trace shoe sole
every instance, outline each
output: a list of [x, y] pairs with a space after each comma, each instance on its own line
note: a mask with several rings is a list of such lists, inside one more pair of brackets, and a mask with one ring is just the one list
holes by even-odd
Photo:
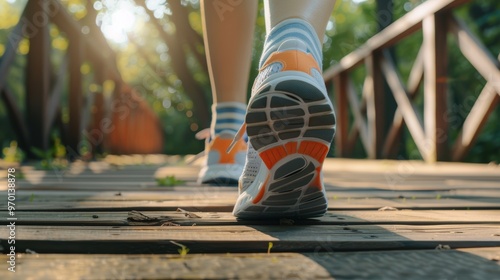
[[321, 216], [327, 211], [327, 200], [322, 181], [322, 165], [326, 157], [335, 132], [335, 116], [331, 102], [315, 84], [313, 78], [301, 72], [288, 71], [273, 75], [273, 79], [264, 84], [249, 105], [246, 120], [249, 140], [258, 153], [269, 172], [258, 194], [236, 207], [234, 215], [240, 218], [308, 218]]
[[212, 165], [205, 167], [200, 171], [199, 178], [199, 182], [203, 184], [207, 184], [217, 186], [238, 186], [238, 181], [243, 169], [243, 166], [239, 166], [226, 164], [218, 164], [216, 165]]

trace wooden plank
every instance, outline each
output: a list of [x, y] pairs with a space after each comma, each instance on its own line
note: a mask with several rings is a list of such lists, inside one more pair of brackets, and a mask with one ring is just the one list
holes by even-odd
[[500, 197], [500, 191], [499, 189], [489, 190], [467, 189], [456, 189], [458, 190], [454, 190], [450, 191], [451, 196], [452, 195], [461, 196], [459, 195], [468, 196], [474, 196], [493, 197]]
[[416, 95], [421, 84], [422, 84], [424, 76], [424, 52], [422, 46], [421, 46], [411, 70], [408, 78], [407, 85], [408, 91], [410, 98], [414, 98]]
[[470, 149], [477, 138], [481, 129], [486, 122], [488, 117], [500, 101], [500, 97], [490, 84], [486, 84], [465, 120], [461, 130], [452, 148], [452, 160], [457, 161], [462, 160]]
[[[483, 189], [498, 189], [500, 184], [497, 176], [492, 176], [480, 178], [472, 176], [451, 176], [446, 177], [426, 176], [419, 177], [418, 174], [392, 173], [378, 174], [351, 172], [347, 172], [344, 174], [325, 174], [324, 178], [324, 182], [328, 191], [363, 191], [375, 190], [398, 191], [447, 191], [461, 189], [470, 189], [474, 188]], [[124, 182], [119, 179], [115, 180], [117, 181], [93, 179], [88, 178], [87, 181], [73, 181], [69, 180], [29, 182], [24, 180], [19, 180], [16, 187], [20, 191], [33, 192], [47, 190], [98, 191], [112, 191], [116, 192], [133, 191], [161, 191], [168, 192], [173, 188], [160, 186], [152, 180]], [[201, 191], [218, 190], [207, 185], [200, 185], [195, 182], [186, 182], [176, 188], [195, 189]], [[6, 184], [2, 184], [5, 180], [0, 180], [0, 190], [6, 190]], [[223, 188], [235, 189], [235, 186], [222, 187]]]
[[[39, 225], [82, 226], [121, 226], [148, 225], [152, 226], [163, 225], [170, 225], [191, 226], [195, 224], [199, 226], [257, 225], [278, 225], [289, 222], [295, 225], [376, 225], [386, 224], [429, 225], [452, 224], [500, 224], [500, 210], [421, 210], [415, 211], [411, 210], [393, 211], [356, 211], [330, 211], [320, 218], [301, 220], [237, 220], [230, 212], [191, 212], [193, 217], [186, 216], [184, 212], [174, 211], [141, 211], [139, 215], [144, 215], [145, 219], [136, 219], [133, 212], [128, 211], [108, 212], [51, 212], [47, 211], [41, 212], [32, 212], [16, 211], [16, 225]], [[9, 225], [8, 212], [0, 212], [0, 224]]]
[[[164, 191], [117, 191], [113, 192], [107, 191], [82, 191], [78, 190], [60, 191], [30, 191], [20, 190], [16, 191], [16, 202], [28, 204], [35, 204], [41, 202], [54, 202], [58, 201], [62, 202], [97, 201], [177, 201], [199, 199], [237, 200], [237, 190], [233, 187], [208, 187], [201, 189], [198, 187], [175, 187], [169, 188]], [[365, 199], [370, 198], [405, 199], [433, 199], [437, 197], [442, 199], [453, 198], [465, 199], [470, 198], [482, 198], [486, 197], [495, 198], [500, 198], [500, 189], [491, 189], [485, 188], [481, 189], [471, 188], [448, 190], [441, 191], [437, 190], [404, 191], [392, 190], [353, 188], [355, 189], [330, 187], [327, 187], [327, 196], [330, 200], [354, 198], [361, 198]], [[7, 199], [7, 190], [0, 192], [0, 199]], [[461, 185], [463, 181], [452, 181], [450, 184]]]
[[333, 279], [448, 279], [496, 279], [500, 273], [500, 267], [497, 260], [500, 252], [500, 248], [495, 247], [491, 248], [481, 248], [450, 250], [406, 250], [359, 252], [331, 252], [327, 254], [315, 253], [308, 253], [304, 254], [320, 264], [329, 271]]
[[[215, 199], [195, 199], [190, 200], [150, 201], [151, 200], [123, 201], [94, 201], [90, 200], [76, 201], [47, 201], [28, 203], [18, 203], [16, 210], [23, 211], [127, 211], [134, 210], [143, 211], [147, 210], [166, 211], [175, 211], [178, 207], [190, 209], [190, 211], [214, 211], [231, 212], [235, 203], [234, 199], [221, 198]], [[450, 198], [443, 198], [439, 197], [433, 198], [381, 198], [355, 197], [339, 198], [334, 196], [329, 198], [329, 210], [377, 210], [385, 206], [394, 207], [400, 209], [443, 209], [458, 210], [463, 209], [467, 210], [472, 209], [500, 209], [500, 198], [482, 197]], [[7, 202], [0, 202], [0, 207], [7, 208]]]
[[[360, 180], [341, 180], [340, 178], [332, 179], [326, 176], [325, 181], [327, 185], [327, 190], [335, 191], [342, 190], [347, 190], [368, 191], [372, 190], [413, 191], [448, 191], [464, 189], [473, 189], [475, 186], [484, 190], [497, 190], [499, 183], [493, 181], [489, 182], [452, 180], [441, 181], [429, 180], [428, 181], [424, 180], [413, 181], [404, 176], [400, 177], [389, 177], [385, 178], [385, 181], [379, 181], [367, 182], [369, 177], [365, 177], [365, 181], [360, 178]], [[356, 174], [350, 174], [354, 176]]]
[[[42, 253], [176, 253], [179, 248], [173, 241], [185, 245], [193, 253], [209, 252], [213, 253], [266, 252], [270, 241], [274, 243], [273, 252], [295, 251], [304, 252], [313, 252], [324, 247], [335, 251], [401, 249], [435, 249], [440, 243], [456, 248], [500, 246], [500, 227], [496, 225], [456, 225], [366, 225], [338, 226], [333, 225], [323, 226], [319, 225], [275, 226], [196, 226], [162, 227], [140, 226], [84, 226], [55, 227], [51, 226], [16, 226], [16, 247], [20, 252], [28, 249]], [[9, 248], [6, 239], [0, 239], [3, 254]], [[0, 227], [0, 236], [8, 236], [10, 230], [6, 227]]]
[[[393, 157], [397, 154], [396, 148], [399, 146], [395, 144], [400, 138], [403, 128], [404, 122], [404, 118], [399, 108], [397, 108], [393, 119], [393, 123], [389, 130], [388, 135], [385, 142], [383, 150], [383, 157], [386, 158], [393, 156]], [[417, 96], [418, 90], [423, 80], [424, 73], [423, 56], [423, 51], [421, 47], [416, 58], [413, 66], [409, 75], [408, 82], [407, 81], [408, 94], [411, 101]]]
[[500, 247], [490, 247], [488, 248], [468, 248], [458, 249], [457, 251], [475, 255], [483, 258], [497, 263], [497, 265], [500, 265], [500, 255], [499, 257], [500, 251]]
[[348, 137], [346, 150], [349, 151], [349, 154], [353, 155], [352, 151], [354, 151], [356, 144], [360, 134], [360, 132], [357, 126], [355, 125], [353, 125], [349, 131]]
[[354, 122], [357, 127], [357, 131], [359, 131], [359, 135], [362, 143], [366, 151], [370, 151], [370, 146], [367, 126], [361, 111], [360, 103], [356, 94], [355, 87], [352, 79], [348, 79], [348, 91], [347, 91], [349, 103], [351, 110], [354, 116]]
[[[366, 96], [368, 96], [370, 90], [370, 85], [367, 80], [366, 77], [363, 83], [362, 94], [362, 96], [361, 101], [357, 110], [358, 111], [360, 112], [363, 117], [363, 121], [366, 116], [367, 107], [367, 103]], [[359, 136], [360, 136], [360, 130], [357, 125], [353, 125], [350, 131], [349, 130], [348, 141], [347, 149], [352, 155], [352, 151], [354, 151], [355, 146]], [[365, 129], [366, 130], [366, 134], [365, 139], [368, 139], [365, 141], [369, 141], [368, 128], [367, 126]], [[366, 151], [370, 150], [369, 149], [362, 139], [362, 143]]]
[[447, 133], [447, 120], [443, 117], [443, 113], [447, 110], [447, 53], [447, 20], [450, 15], [443, 13], [427, 16], [423, 22], [423, 30], [424, 40], [423, 44], [425, 77], [424, 84], [424, 119], [426, 139], [425, 143], [426, 148], [423, 154], [425, 160], [429, 163], [446, 160], [448, 156]]
[[[214, 199], [215, 200], [230, 200], [235, 201], [238, 195], [236, 187], [208, 187], [204, 189], [198, 187], [190, 188], [176, 187], [162, 191], [129, 191], [117, 192], [103, 191], [99, 192], [91, 191], [80, 191], [76, 190], [64, 191], [16, 191], [16, 200], [20, 203], [31, 203], [64, 201], [68, 202], [91, 201], [171, 201], [179, 201], [186, 200], [190, 201], [199, 199], [204, 200]], [[0, 192], [0, 199], [7, 199], [7, 190]], [[414, 193], [407, 193], [409, 195]]]
[[457, 40], [460, 49], [462, 53], [467, 59], [481, 75], [482, 77], [486, 79], [490, 86], [494, 88], [497, 93], [500, 93], [500, 83], [498, 82], [500, 79], [500, 62], [496, 59], [493, 56], [489, 51], [473, 34], [467, 27], [464, 22], [456, 17], [452, 16], [448, 19], [450, 30]]
[[[189, 254], [183, 257], [177, 254], [135, 255], [88, 254], [43, 254], [19, 254], [22, 260], [19, 264], [15, 276], [22, 280], [32, 277], [35, 270], [38, 278], [46, 279], [115, 279], [130, 278], [155, 279], [159, 277], [163, 279], [279, 279], [407, 279], [410, 274], [413, 278], [428, 279], [467, 279], [474, 280], [495, 279], [500, 272], [498, 262], [500, 247], [490, 248], [472, 248], [453, 250], [427, 250], [405, 251], [398, 250], [388, 251], [305, 253], [288, 253], [218, 254], [203, 255], [199, 254]], [[4, 279], [10, 279], [12, 273], [2, 269], [0, 276]], [[0, 256], [0, 261], [6, 262], [7, 256]]]
[[335, 155], [338, 157], [345, 157], [349, 155], [351, 151], [347, 150], [348, 142], [349, 119], [348, 108], [349, 104], [348, 103], [348, 77], [347, 73], [345, 73], [335, 78], [334, 84], [335, 88], [335, 96], [336, 125], [335, 148]]
[[[485, 178], [496, 178], [500, 181], [500, 165], [496, 164], [488, 164], [445, 162], [440, 162], [430, 165], [418, 160], [378, 160], [356, 159], [326, 158], [323, 167], [325, 174], [332, 174], [336, 176], [342, 176], [345, 172], [363, 174], [361, 173], [377, 176], [385, 176], [386, 173], [395, 173], [424, 178], [430, 176], [446, 178], [474, 177], [478, 179]], [[145, 165], [120, 166], [99, 162], [91, 162], [88, 164], [72, 164], [69, 169], [61, 170], [60, 174], [52, 170], [36, 170], [32, 167], [28, 166], [24, 166], [18, 169], [26, 176], [33, 175], [50, 178], [59, 178], [58, 176], [88, 179], [88, 176], [116, 178], [123, 177], [125, 182], [134, 177], [146, 178], [171, 176], [174, 175], [181, 178], [191, 180], [195, 180], [201, 167], [197, 165], [179, 165], [175, 166]], [[0, 177], [6, 177], [6, 170], [0, 170]], [[174, 157], [173, 161], [179, 161], [182, 159]], [[134, 161], [133, 157], [128, 157], [131, 162]], [[358, 177], [354, 176], [353, 181]]]
[[[77, 191], [16, 191], [16, 200], [22, 203], [32, 203], [55, 201], [140, 201], [148, 200], [149, 201], [161, 201], [170, 200], [174, 201], [185, 200], [192, 200], [193, 198], [216, 199], [232, 199], [236, 200], [238, 194], [236, 189], [228, 190], [218, 190], [217, 187], [208, 187], [202, 190], [198, 188], [190, 188], [193, 190], [184, 190], [181, 186], [171, 190], [163, 191], [133, 191], [111, 192]], [[403, 191], [381, 190], [363, 190], [335, 189], [327, 191], [327, 196], [333, 199], [353, 197], [370, 198], [396, 198], [400, 197], [415, 198], [435, 198], [438, 194], [443, 198], [450, 198], [457, 194], [457, 190], [452, 193], [450, 191]], [[468, 194], [469, 196], [480, 195], [498, 196], [499, 191], [495, 192], [491, 191], [477, 191], [475, 190]], [[0, 199], [6, 199], [7, 195], [6, 191], [0, 192]]]
[[[58, 255], [54, 254], [46, 255], [20, 255], [21, 261], [15, 274], [17, 279], [29, 279], [35, 271], [37, 278], [58, 280], [75, 279], [330, 279], [329, 273], [320, 265], [310, 258], [301, 254], [293, 253], [277, 253], [275, 254], [215, 254], [205, 255], [189, 254], [181, 258], [178, 254], [168, 255], [74, 255]], [[1, 279], [13, 279], [11, 274], [5, 269], [0, 272]], [[7, 256], [1, 256], [0, 261], [5, 263]]]
[[382, 63], [382, 69], [389, 86], [398, 105], [398, 112], [400, 112], [404, 119], [417, 147], [424, 159], [427, 157], [425, 146], [426, 141], [421, 118], [417, 113], [416, 109], [412, 105], [401, 79], [396, 70], [396, 68], [392, 59], [388, 52], [384, 52]]
[[436, 0], [423, 3], [411, 11], [371, 38], [362, 46], [355, 51], [346, 56], [336, 65], [326, 70], [323, 75], [325, 81], [328, 81], [339, 75], [341, 72], [348, 71], [362, 63], [369, 56], [374, 52], [381, 49], [389, 47], [420, 29], [423, 19], [429, 16], [440, 12], [447, 11], [471, 1], [472, 0]]
[[[349, 188], [358, 191], [362, 189], [369, 190], [413, 191], [422, 190], [446, 191], [450, 190], [475, 188], [484, 189], [491, 189], [500, 188], [500, 166], [492, 164], [440, 163], [433, 165], [427, 165], [420, 161], [380, 161], [337, 159], [326, 159], [324, 166], [324, 178], [328, 190], [339, 191], [345, 191]], [[171, 187], [158, 187], [153, 178], [159, 174], [163, 176], [175, 174], [178, 179], [186, 180], [186, 183], [178, 188], [199, 189], [210, 191], [217, 190], [204, 185], [199, 185], [195, 182], [200, 166], [169, 167], [154, 171], [158, 167], [138, 166], [120, 170], [98, 173], [85, 169], [66, 170], [38, 171], [21, 169], [26, 178], [18, 181], [18, 190], [65, 190], [128, 191], [170, 191]], [[0, 177], [6, 177], [6, 170], [0, 171]], [[0, 187], [6, 188], [6, 184], [0, 184]], [[6, 180], [0, 179], [0, 183]]]
[[380, 63], [382, 58], [381, 53], [377, 52], [367, 57], [365, 61], [367, 73], [365, 82], [367, 86], [366, 94], [368, 127], [370, 148], [367, 152], [370, 159], [380, 158], [383, 146], [383, 142], [385, 137], [385, 118], [387, 117], [384, 108], [384, 88], [383, 77], [380, 67]]
[[419, 175], [434, 175], [446, 177], [461, 176], [473, 176], [479, 178], [484, 176], [489, 177], [495, 177], [500, 179], [500, 165], [496, 164], [483, 164], [465, 163], [443, 162], [438, 162], [434, 164], [428, 164], [422, 161], [416, 160], [405, 161], [391, 160], [343, 159], [335, 158], [327, 158], [323, 166], [326, 174], [331, 173], [337, 175], [341, 175], [345, 172], [351, 172], [377, 174], [393, 173]]

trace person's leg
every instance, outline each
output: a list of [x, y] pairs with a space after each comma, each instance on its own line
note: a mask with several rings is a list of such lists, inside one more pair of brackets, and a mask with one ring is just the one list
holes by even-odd
[[311, 1], [297, 0], [266, 0], [264, 3], [266, 10], [266, 32], [269, 34], [272, 28], [284, 20], [292, 18], [298, 18], [303, 19], [313, 26], [320, 41], [322, 41], [324, 36], [327, 23], [332, 13], [333, 8], [335, 4], [335, 0], [315, 0]]
[[335, 130], [335, 117], [322, 76], [322, 41], [327, 23], [334, 5], [334, 0], [265, 0], [267, 35], [260, 63], [260, 72], [254, 83], [246, 117], [247, 132], [249, 139], [249, 149], [246, 166], [240, 182], [241, 191], [233, 212], [238, 218], [309, 218], [323, 215], [327, 209], [327, 202], [322, 180], [322, 164], [328, 152]]
[[243, 169], [246, 147], [245, 141], [240, 141], [237, 149], [226, 155], [227, 147], [236, 133], [243, 123], [246, 111], [247, 90], [252, 54], [253, 35], [257, 10], [256, 1], [225, 1], [201, 0], [201, 9], [205, 47], [213, 96], [212, 117], [209, 140], [206, 145], [207, 161], [199, 176], [202, 183], [212, 183], [219, 184], [236, 183]]
[[246, 94], [252, 55], [252, 50], [254, 29], [257, 12], [257, 8], [256, 1], [241, 1], [201, 0], [201, 6], [205, 48], [209, 67], [209, 71], [214, 103], [231, 102], [235, 102], [246, 103]]
[[[261, 59], [261, 64], [268, 58], [269, 54], [275, 51], [279, 47], [279, 43], [288, 39], [293, 38], [295, 32], [299, 32], [297, 38], [301, 40], [313, 48], [312, 53], [320, 66], [322, 66], [322, 56], [321, 52], [323, 39], [326, 27], [336, 1], [332, 0], [265, 0], [266, 32], [268, 36]], [[313, 30], [307, 30], [307, 27], [301, 26], [300, 22], [313, 28]], [[293, 24], [282, 24], [287, 20], [291, 20]], [[280, 23], [285, 26], [281, 28], [274, 28]], [[315, 31], [316, 37], [313, 32], [309, 31]]]

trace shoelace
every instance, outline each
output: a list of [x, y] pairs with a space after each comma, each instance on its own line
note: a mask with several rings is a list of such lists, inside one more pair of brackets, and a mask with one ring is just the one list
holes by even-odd
[[242, 138], [246, 131], [246, 122], [244, 122], [236, 134], [228, 148], [227, 147], [226, 153], [230, 153], [234, 147], [237, 142]]
[[[246, 131], [246, 122], [244, 122], [237, 132], [228, 148], [227, 147], [226, 153], [230, 153], [234, 147], [237, 142], [243, 137]], [[210, 128], [206, 128], [195, 134], [196, 139], [201, 140], [209, 141], [210, 137], [211, 137]], [[203, 152], [198, 153], [194, 158], [190, 160], [188, 164], [191, 163], [205, 155], [205, 151], [201, 151]]]
[[[199, 140], [202, 140], [209, 141], [210, 137], [211, 137], [210, 128], [206, 128], [202, 130], [195, 134], [195, 138]], [[205, 149], [187, 161], [186, 162], [187, 165], [191, 165], [193, 163], [197, 160], [205, 156]]]

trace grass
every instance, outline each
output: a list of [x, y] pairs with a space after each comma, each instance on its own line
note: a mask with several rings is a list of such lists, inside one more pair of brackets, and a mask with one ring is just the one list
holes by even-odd
[[156, 179], [158, 186], [172, 187], [174, 186], [181, 185], [185, 183], [185, 181], [177, 179], [173, 174], [172, 176], [168, 176], [164, 178], [158, 178]]

